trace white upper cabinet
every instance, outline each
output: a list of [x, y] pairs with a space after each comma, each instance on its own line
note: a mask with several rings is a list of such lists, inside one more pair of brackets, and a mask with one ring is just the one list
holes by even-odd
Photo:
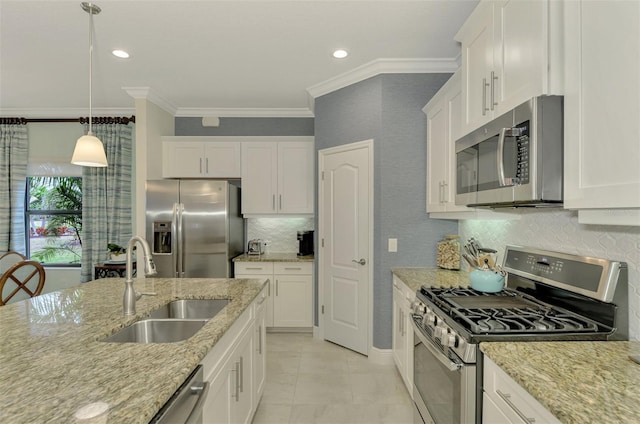
[[[313, 194], [314, 147], [312, 137], [264, 137], [264, 141], [242, 142], [242, 211], [244, 215], [301, 214], [313, 214], [314, 210]], [[289, 141], [274, 141], [285, 139]]]
[[469, 208], [455, 205], [456, 181], [455, 142], [459, 135], [461, 111], [461, 79], [460, 70], [454, 74], [425, 107], [423, 111], [427, 116], [427, 198], [426, 211], [430, 213], [439, 212], [460, 212], [473, 211]]
[[222, 141], [218, 138], [210, 137], [162, 137], [163, 145], [163, 178], [241, 178], [241, 143], [233, 141]]
[[549, 0], [485, 0], [480, 3], [454, 38], [462, 44], [462, 103], [461, 136], [466, 134], [533, 97], [545, 94], [562, 94], [562, 83], [563, 75], [561, 55], [561, 2]]
[[640, 4], [637, 0], [612, 2], [605, 0], [576, 1], [565, 1], [565, 43], [566, 61], [564, 189], [564, 207], [572, 209], [583, 209], [579, 214], [579, 222], [627, 225], [640, 225]]
[[455, 205], [456, 185], [456, 174], [455, 141], [460, 137], [462, 97], [461, 88], [461, 73], [459, 69], [442, 87], [423, 109], [427, 117], [427, 142], [426, 209], [430, 218], [445, 219], [519, 219], [520, 215], [506, 212], [481, 209], [476, 209]]

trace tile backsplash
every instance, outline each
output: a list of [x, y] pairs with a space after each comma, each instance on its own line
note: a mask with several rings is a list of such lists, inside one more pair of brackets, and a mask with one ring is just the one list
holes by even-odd
[[640, 340], [640, 227], [620, 226], [588, 225], [578, 224], [577, 212], [558, 209], [538, 210], [522, 210], [514, 211], [522, 218], [518, 220], [468, 220], [459, 222], [459, 234], [462, 242], [471, 237], [478, 239], [483, 246], [494, 248], [499, 252], [499, 262], [501, 263], [505, 246], [509, 244], [532, 247], [580, 255], [597, 257], [627, 262], [628, 266], [629, 282], [629, 330], [631, 339]]
[[314, 218], [292, 217], [275, 217], [273, 218], [248, 218], [246, 224], [247, 225], [246, 232], [248, 240], [255, 239], [261, 239], [266, 243], [266, 253], [298, 252], [297, 231], [314, 230]]

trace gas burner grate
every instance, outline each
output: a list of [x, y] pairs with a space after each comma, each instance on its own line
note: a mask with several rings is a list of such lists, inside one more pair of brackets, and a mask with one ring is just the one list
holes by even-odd
[[471, 308], [467, 309], [454, 309], [452, 315], [472, 332], [478, 334], [523, 333], [585, 333], [598, 331], [597, 324], [585, 318], [569, 313], [550, 308], [543, 309], [535, 308], [498, 308], [484, 309]]

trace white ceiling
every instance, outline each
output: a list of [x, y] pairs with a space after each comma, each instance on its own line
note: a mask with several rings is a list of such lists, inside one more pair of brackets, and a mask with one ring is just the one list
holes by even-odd
[[[316, 95], [328, 92], [350, 78], [365, 77], [371, 73], [390, 72], [406, 69], [417, 71], [450, 67], [459, 54], [459, 46], [452, 38], [475, 6], [476, 0], [351, 1], [259, 0], [143, 1], [95, 0], [102, 12], [94, 17], [93, 92], [94, 113], [132, 112], [134, 103], [131, 93], [140, 93], [179, 116], [239, 115], [271, 110], [273, 115], [310, 116], [309, 90]], [[88, 107], [88, 75], [89, 15], [81, 9], [80, 1], [14, 1], [0, 0], [0, 116], [61, 117], [86, 115]], [[331, 52], [338, 47], [350, 50], [350, 57], [341, 61], [331, 58]], [[116, 48], [126, 49], [131, 55], [130, 60], [118, 59], [109, 53]], [[128, 91], [124, 87], [149, 88]]]

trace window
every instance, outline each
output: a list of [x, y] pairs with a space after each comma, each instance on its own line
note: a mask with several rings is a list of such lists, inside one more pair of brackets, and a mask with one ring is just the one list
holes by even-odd
[[55, 177], [27, 177], [25, 217], [27, 244], [27, 256], [48, 266], [80, 266], [81, 257], [82, 215], [82, 177], [57, 176]]

